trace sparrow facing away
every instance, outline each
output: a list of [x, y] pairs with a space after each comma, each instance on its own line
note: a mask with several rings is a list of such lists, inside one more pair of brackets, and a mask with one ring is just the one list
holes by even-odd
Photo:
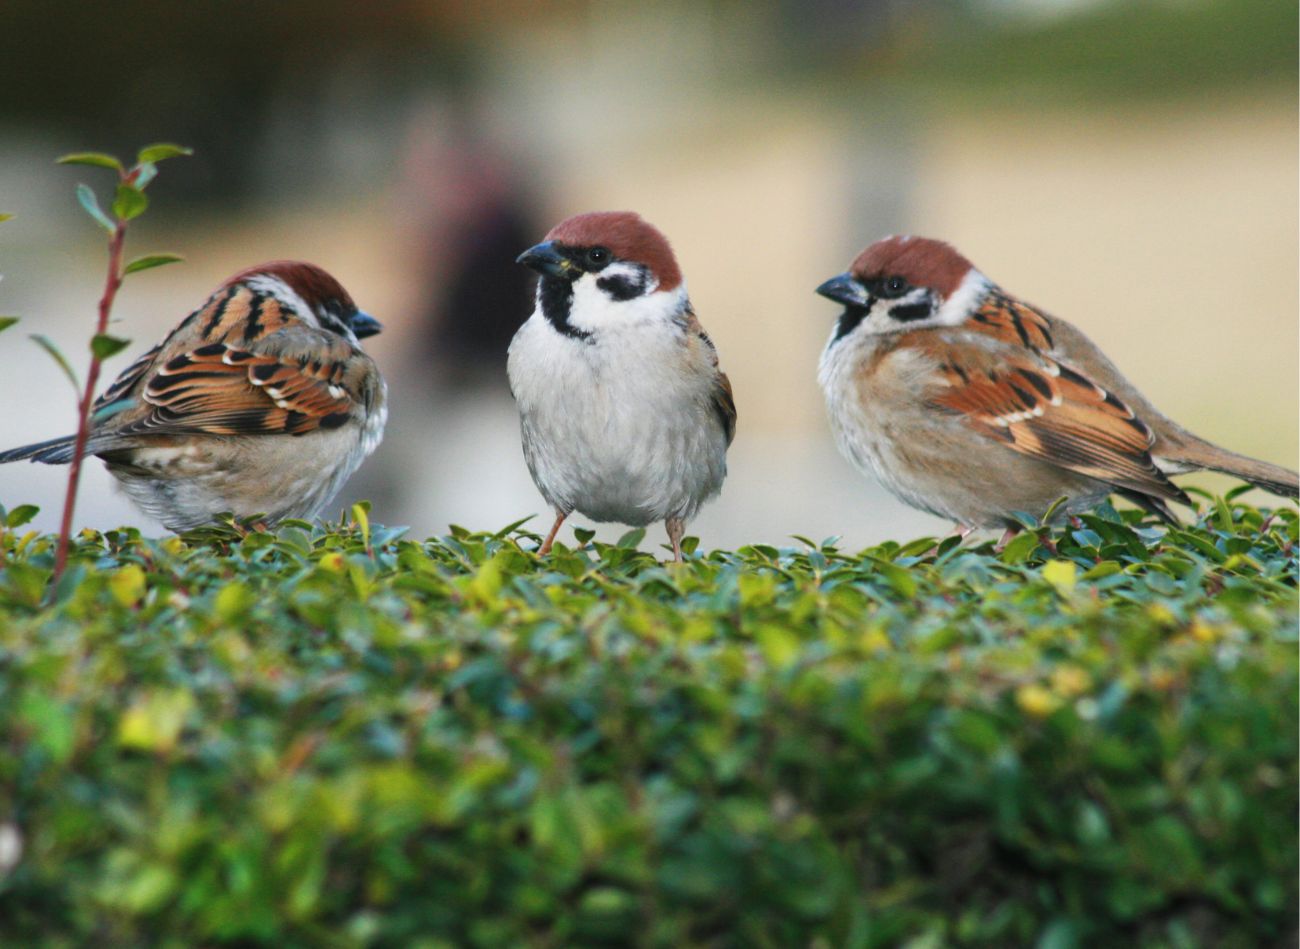
[[904, 502], [954, 521], [963, 535], [978, 527], [1016, 527], [1013, 511], [1042, 516], [1059, 497], [1069, 496], [1064, 514], [1089, 509], [1114, 491], [1173, 523], [1166, 501], [1191, 502], [1167, 476], [1205, 468], [1226, 473], [1278, 494], [1297, 497], [1297, 473], [1230, 452], [1197, 437], [1159, 412], [1079, 329], [1018, 300], [991, 281], [950, 245], [933, 239], [888, 237], [863, 250], [846, 272], [823, 283], [816, 292], [845, 306], [820, 361], [819, 376], [840, 450], [860, 469], [871, 472]]
[[[173, 532], [206, 524], [223, 511], [242, 517], [262, 514], [265, 522], [314, 517], [380, 442], [386, 418], [386, 387], [374, 362], [362, 350], [357, 340], [380, 332], [381, 324], [358, 308], [338, 281], [317, 266], [301, 262], [275, 261], [240, 272], [220, 287], [161, 342], [130, 365], [93, 404], [86, 453], [99, 456], [135, 503]], [[74, 452], [74, 435], [0, 453], [0, 464], [25, 458], [49, 464], [68, 464]]]
[[633, 212], [602, 212], [577, 215], [562, 222], [517, 259], [540, 274], [534, 312], [516, 333], [508, 350], [508, 378], [520, 411], [524, 456], [536, 485], [557, 516], [539, 552], [547, 554], [564, 519], [575, 509], [595, 521], [616, 521], [639, 527], [663, 519], [678, 562], [683, 528], [704, 501], [718, 495], [726, 473], [725, 453], [735, 434], [736, 411], [728, 378], [719, 370], [716, 350], [693, 312], [674, 253], [663, 234]]

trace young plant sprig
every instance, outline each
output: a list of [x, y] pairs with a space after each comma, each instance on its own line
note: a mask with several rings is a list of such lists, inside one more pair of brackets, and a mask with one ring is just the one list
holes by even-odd
[[[4, 551], [4, 529], [6, 526], [6, 518], [0, 515], [0, 566], [3, 566], [5, 558]], [[15, 316], [0, 316], [0, 332], [10, 328], [20, 320]], [[13, 218], [12, 214], [0, 212], [0, 224]]]
[[149, 205], [144, 191], [157, 174], [157, 163], [167, 159], [192, 154], [192, 149], [166, 143], [150, 145], [140, 150], [135, 164], [128, 169], [114, 156], [93, 152], [73, 153], [60, 157], [57, 163], [100, 167], [114, 171], [118, 178], [109, 213], [102, 210], [94, 191], [84, 183], [78, 184], [76, 192], [79, 203], [89, 216], [109, 234], [109, 257], [105, 286], [99, 303], [96, 330], [90, 341], [91, 359], [84, 387], [80, 386], [68, 360], [47, 337], [37, 334], [32, 338], [55, 359], [78, 392], [78, 425], [62, 514], [53, 579], [57, 581], [66, 566], [76, 497], [89, 431], [90, 413], [103, 361], [128, 346], [130, 342], [107, 333], [111, 311], [117, 293], [127, 275], [182, 260], [180, 256], [168, 253], [143, 256], [122, 264], [127, 224], [142, 214]]

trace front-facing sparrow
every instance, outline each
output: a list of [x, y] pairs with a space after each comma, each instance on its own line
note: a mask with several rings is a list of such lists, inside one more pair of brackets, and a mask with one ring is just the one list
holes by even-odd
[[524, 456], [535, 483], [556, 514], [555, 521], [539, 552], [548, 552], [564, 519], [575, 510], [596, 521], [615, 521], [637, 526], [663, 520], [678, 561], [683, 528], [704, 501], [718, 495], [726, 472], [725, 454], [735, 432], [736, 414], [729, 380], [719, 369], [716, 350], [694, 314], [673, 251], [663, 234], [633, 212], [601, 212], [576, 215], [558, 225], [518, 259], [540, 274], [534, 311], [515, 336], [509, 348], [508, 377], [520, 411]]
[[845, 306], [821, 359], [819, 377], [840, 448], [860, 469], [873, 473], [902, 501], [955, 522], [962, 533], [977, 527], [1016, 527], [1016, 511], [1042, 517], [1059, 497], [1069, 497], [1062, 513], [1087, 509], [1114, 492], [1172, 521], [1166, 501], [1189, 502], [1168, 476], [1200, 469], [1222, 471], [1275, 493], [1297, 497], [1297, 473], [1233, 453], [1200, 439], [1159, 412], [1075, 326], [1022, 302], [995, 284], [947, 243], [918, 237], [889, 237], [870, 246], [854, 260], [848, 271], [823, 283], [816, 292]]
[[[387, 413], [385, 384], [373, 360], [361, 350], [359, 339], [378, 333], [381, 325], [357, 307], [339, 282], [319, 267], [302, 262], [276, 261], [243, 271], [228, 280], [159, 343], [129, 366], [94, 403], [86, 452], [100, 457], [125, 491], [140, 507], [175, 532], [197, 527], [228, 511], [241, 518], [261, 514], [268, 525], [283, 519], [315, 517], [381, 439]], [[75, 448], [73, 435], [0, 453], [0, 463], [26, 459], [55, 465], [70, 462]]]

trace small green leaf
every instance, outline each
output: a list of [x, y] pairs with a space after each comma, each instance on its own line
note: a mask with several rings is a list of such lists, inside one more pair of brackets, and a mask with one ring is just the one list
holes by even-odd
[[96, 197], [92, 189], [84, 184], [78, 184], [76, 194], [79, 202], [85, 211], [104, 228], [111, 233], [115, 230], [115, 225], [100, 208]]
[[19, 318], [15, 316], [0, 316], [0, 333], [19, 322]]
[[94, 152], [81, 152], [79, 153], [71, 153], [60, 157], [55, 161], [60, 164], [72, 164], [102, 167], [122, 172], [123, 167], [120, 161], [113, 156], [107, 154]]
[[148, 199], [140, 189], [132, 185], [124, 184], [118, 184], [112, 207], [113, 213], [121, 220], [130, 220], [136, 218], [148, 208]]
[[99, 360], [107, 359], [126, 348], [130, 344], [130, 340], [123, 339], [106, 334], [97, 334], [92, 338], [90, 346], [93, 354]]
[[1062, 496], [1053, 503], [1042, 517], [1041, 524], [1045, 525], [1050, 524], [1056, 513], [1069, 501], [1068, 496]]
[[1000, 556], [1001, 562], [1009, 564], [1022, 563], [1028, 559], [1039, 543], [1037, 536], [1032, 532], [1020, 533], [1006, 544]]
[[369, 510], [369, 503], [364, 501], [353, 504], [351, 510], [352, 516], [361, 532], [364, 546], [369, 550], [370, 544], [370, 527], [368, 514]]
[[30, 334], [30, 338], [34, 341], [52, 357], [62, 370], [76, 392], [80, 394], [80, 385], [75, 372], [65, 356], [53, 341], [43, 334]]
[[138, 154], [137, 159], [139, 164], [153, 163], [176, 157], [189, 156], [193, 154], [193, 150], [187, 147], [169, 143], [158, 143], [142, 148]]
[[1042, 578], [1063, 595], [1070, 593], [1074, 588], [1077, 580], [1077, 566], [1074, 562], [1065, 560], [1050, 560], [1042, 566]]
[[10, 213], [0, 213], [0, 222], [4, 222], [13, 219], [14, 215]]
[[635, 528], [621, 535], [616, 546], [623, 548], [636, 548], [644, 538], [646, 533], [645, 528]]
[[23, 504], [8, 513], [5, 519], [6, 526], [12, 528], [24, 525], [30, 522], [40, 510], [36, 505], [28, 504]]
[[130, 274], [184, 260], [183, 256], [167, 253], [142, 256], [133, 260], [126, 265], [123, 271], [123, 275]]

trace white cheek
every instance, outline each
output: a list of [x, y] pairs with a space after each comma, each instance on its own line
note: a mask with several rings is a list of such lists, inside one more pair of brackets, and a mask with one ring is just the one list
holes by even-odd
[[573, 299], [568, 322], [576, 328], [590, 332], [612, 331], [672, 319], [685, 306], [686, 292], [684, 284], [667, 291], [654, 290], [629, 300], [615, 300], [597, 286], [597, 275], [586, 274], [575, 282]]
[[878, 301], [873, 305], [868, 314], [854, 331], [854, 333], [860, 332], [864, 335], [882, 335], [902, 329], [903, 325], [892, 319], [889, 315], [889, 310], [895, 301]]
[[977, 270], [972, 268], [949, 298], [945, 301], [932, 321], [935, 325], [956, 326], [965, 321], [992, 286], [991, 281]]

